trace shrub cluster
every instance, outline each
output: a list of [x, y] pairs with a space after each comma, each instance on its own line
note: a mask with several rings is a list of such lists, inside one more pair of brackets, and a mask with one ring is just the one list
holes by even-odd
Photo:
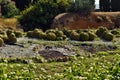
[[114, 35], [111, 33], [110, 32], [107, 28], [103, 27], [99, 27], [96, 32], [96, 35], [102, 39], [106, 41], [112, 41], [114, 39]]
[[32, 31], [28, 31], [26, 36], [30, 38], [34, 38], [48, 40], [53, 40], [51, 41], [60, 40], [65, 40], [66, 39], [66, 35], [63, 35], [65, 34], [61, 31], [56, 30], [52, 29], [47, 30], [44, 32], [40, 29], [36, 29]]
[[1, 0], [0, 4], [1, 8], [1, 12], [2, 16], [7, 17], [12, 17], [20, 13], [19, 12], [19, 11], [16, 7], [14, 2], [10, 0]]

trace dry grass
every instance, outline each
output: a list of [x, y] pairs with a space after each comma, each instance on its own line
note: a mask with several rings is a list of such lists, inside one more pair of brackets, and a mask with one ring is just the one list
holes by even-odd
[[14, 29], [15, 31], [17, 24], [17, 19], [15, 18], [0, 18], [0, 29]]

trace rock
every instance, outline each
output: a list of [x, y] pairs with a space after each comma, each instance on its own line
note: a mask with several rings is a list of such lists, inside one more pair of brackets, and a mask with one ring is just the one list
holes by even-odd
[[64, 62], [70, 59], [69, 58], [67, 55], [65, 55], [62, 53], [58, 51], [54, 50], [41, 50], [43, 51], [39, 51], [38, 53], [47, 60], [48, 60], [48, 61], [52, 59], [52, 60], [56, 61], [60, 61]]

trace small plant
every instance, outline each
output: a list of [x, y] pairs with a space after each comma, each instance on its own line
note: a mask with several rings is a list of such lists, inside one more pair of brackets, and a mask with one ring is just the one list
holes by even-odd
[[87, 33], [83, 32], [81, 32], [80, 35], [80, 39], [78, 40], [83, 41], [88, 41], [89, 39], [89, 35]]
[[23, 37], [23, 32], [19, 31], [14, 31], [15, 36], [18, 37]]
[[55, 33], [57, 37], [61, 37], [65, 34], [61, 31], [56, 31], [56, 33]]
[[33, 36], [33, 31], [28, 31], [26, 35], [27, 37], [32, 38]]
[[4, 45], [4, 41], [1, 37], [0, 39], [0, 47], [1, 47]]
[[96, 35], [99, 37], [101, 37], [105, 30], [106, 32], [107, 30], [107, 28], [103, 27], [101, 27], [96, 31]]
[[56, 40], [56, 36], [55, 33], [49, 32], [46, 37], [48, 41], [49, 40]]
[[104, 40], [108, 41], [112, 41], [114, 38], [114, 36], [110, 33], [106, 33], [104, 36]]
[[93, 41], [95, 39], [96, 35], [92, 33], [89, 32], [88, 34], [89, 36], [89, 41]]
[[120, 32], [119, 31], [114, 29], [115, 30], [113, 30], [110, 32], [114, 35], [116, 35], [120, 34]]
[[56, 33], [56, 30], [52, 29], [48, 29], [47, 31], [46, 29], [46, 34], [51, 33], [49, 32]]
[[8, 40], [9, 42], [7, 43], [12, 43], [13, 44], [17, 42], [17, 39], [14, 33], [12, 33], [8, 36]]
[[73, 30], [70, 34], [70, 39], [75, 40], [77, 40], [78, 41], [80, 37], [78, 33], [74, 31]]

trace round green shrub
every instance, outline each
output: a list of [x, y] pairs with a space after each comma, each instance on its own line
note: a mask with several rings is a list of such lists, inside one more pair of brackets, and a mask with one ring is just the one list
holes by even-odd
[[21, 31], [14, 31], [15, 36], [18, 37], [23, 37], [23, 32]]
[[101, 34], [105, 32], [103, 31], [107, 31], [107, 28], [105, 27], [101, 27], [96, 31], [96, 35], [99, 37], [100, 37], [103, 35]]
[[9, 37], [10, 34], [13, 33], [13, 30], [8, 29], [6, 32], [7, 36]]
[[8, 38], [8, 40], [9, 42], [7, 43], [12, 43], [13, 44], [17, 42], [17, 39], [14, 33], [11, 33]]
[[59, 40], [63, 40], [63, 37], [57, 37], [56, 40], [61, 41]]
[[65, 40], [67, 39], [67, 36], [65, 35], [62, 36], [64, 41]]
[[88, 34], [89, 36], [89, 41], [93, 41], [95, 38], [96, 37], [95, 34], [89, 32]]
[[55, 33], [57, 37], [61, 37], [65, 34], [61, 31], [56, 31], [56, 33]]
[[33, 38], [41, 38], [41, 34], [44, 32], [37, 30], [39, 31], [35, 30], [37, 31], [33, 31]]
[[0, 39], [0, 47], [1, 47], [4, 45], [4, 41], [1, 37]]
[[51, 33], [56, 33], [56, 30], [52, 29], [48, 29], [47, 31], [46, 29], [46, 34]]
[[83, 32], [81, 32], [80, 35], [80, 39], [78, 40], [83, 41], [88, 41], [89, 39], [89, 35], [87, 33]]
[[117, 30], [113, 30], [110, 32], [114, 35], [116, 35], [120, 34], [120, 32]]
[[70, 34], [70, 39], [73, 40], [79, 40], [80, 37], [78, 33], [74, 31], [73, 30]]
[[114, 37], [111, 33], [106, 33], [104, 36], [104, 40], [107, 41], [111, 41], [115, 38]]
[[46, 37], [48, 41], [49, 40], [56, 40], [56, 36], [55, 33], [49, 32]]
[[28, 31], [26, 35], [27, 37], [32, 38], [33, 36], [33, 31]]
[[2, 38], [3, 39], [5, 43], [7, 43], [9, 39], [7, 35], [3, 35]]

